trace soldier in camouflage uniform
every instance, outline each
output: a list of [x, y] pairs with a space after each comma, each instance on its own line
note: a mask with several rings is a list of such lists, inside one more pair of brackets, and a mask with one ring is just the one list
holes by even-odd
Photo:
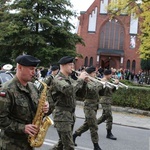
[[[100, 103], [102, 106], [103, 111], [102, 116], [98, 118], [98, 124], [100, 124], [106, 120], [107, 137], [106, 135], [106, 137], [113, 140], [117, 140], [117, 138], [112, 134], [111, 129], [112, 131], [112, 126], [113, 120], [111, 108], [112, 100], [112, 95], [115, 90], [115, 87], [111, 87], [113, 88], [106, 88], [104, 91], [104, 96], [102, 96], [101, 100], [100, 98]], [[110, 80], [112, 75], [111, 70], [105, 70], [104, 72], [104, 76], [102, 80], [102, 81], [106, 82]], [[118, 82], [118, 80], [116, 80], [116, 85]]]
[[52, 92], [53, 99], [55, 103], [55, 110], [53, 111], [53, 115], [55, 126], [57, 130], [59, 137], [59, 139], [58, 144], [55, 145], [53, 149], [54, 150], [74, 150], [74, 145], [72, 136], [73, 128], [75, 120], [75, 116], [74, 111], [75, 113], [75, 108], [76, 104], [75, 95], [78, 89], [81, 88], [84, 83], [84, 79], [88, 76], [87, 75], [85, 72], [80, 75], [78, 80], [76, 81], [72, 79], [68, 75], [72, 73], [73, 66], [74, 68], [74, 64], [73, 62], [74, 58], [69, 56], [65, 56], [60, 59], [58, 63], [60, 64], [60, 72], [56, 76], [53, 81], [53, 85]]
[[53, 65], [51, 69], [51, 71], [52, 71], [50, 75], [45, 78], [44, 81], [48, 86], [47, 95], [47, 100], [49, 103], [49, 107], [50, 105], [49, 109], [50, 107], [48, 114], [51, 114], [53, 112], [54, 108], [54, 102], [52, 96], [52, 90], [51, 92], [52, 88], [52, 84], [54, 77], [58, 74], [59, 68], [59, 66], [55, 65]]
[[[32, 56], [28, 55], [21, 55], [16, 58], [17, 65], [17, 69], [16, 76], [11, 80], [5, 83], [1, 89], [0, 90], [0, 126], [1, 130], [0, 137], [0, 150], [33, 150], [33, 148], [29, 146], [28, 139], [28, 135], [34, 135], [38, 133], [38, 130], [36, 126], [32, 124], [32, 121], [35, 115], [37, 107], [39, 96], [38, 92], [36, 88], [32, 82], [30, 82], [35, 73], [35, 69], [40, 60]], [[46, 114], [49, 110], [49, 106], [47, 102], [44, 106], [43, 110]]]
[[[103, 88], [102, 84], [96, 81], [91, 81], [89, 80], [85, 88], [85, 91], [87, 92], [84, 92], [85, 94], [84, 106], [85, 120], [84, 124], [78, 129], [77, 129], [73, 135], [74, 144], [77, 136], [82, 136], [80, 135], [89, 129], [90, 129], [91, 137], [94, 146], [94, 150], [101, 150], [101, 149], [98, 143], [99, 140], [98, 135], [98, 129], [97, 120], [96, 116], [98, 108], [98, 104], [99, 96], [100, 92]], [[90, 67], [86, 69], [86, 71], [90, 76], [94, 78], [96, 76], [95, 67]]]

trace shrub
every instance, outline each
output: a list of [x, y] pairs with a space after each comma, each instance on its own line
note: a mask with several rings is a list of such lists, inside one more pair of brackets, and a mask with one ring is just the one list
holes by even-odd
[[127, 89], [119, 88], [113, 95], [113, 105], [115, 105], [125, 107], [129, 107], [145, 110], [149, 110], [150, 112], [150, 87], [144, 87], [134, 86], [130, 86], [129, 89]]

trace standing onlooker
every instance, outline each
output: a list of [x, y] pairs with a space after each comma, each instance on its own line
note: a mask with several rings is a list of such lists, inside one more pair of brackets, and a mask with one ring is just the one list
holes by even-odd
[[128, 80], [129, 80], [131, 74], [129, 69], [128, 69], [126, 70], [125, 71], [125, 79]]
[[41, 78], [41, 72], [39, 68], [36, 68], [35, 73], [36, 78], [39, 79]]
[[46, 69], [43, 67], [41, 69], [40, 67], [41, 77], [41, 78], [45, 78], [45, 77], [47, 73]]
[[100, 66], [98, 70], [99, 74], [99, 77], [102, 78], [103, 77], [104, 69]]

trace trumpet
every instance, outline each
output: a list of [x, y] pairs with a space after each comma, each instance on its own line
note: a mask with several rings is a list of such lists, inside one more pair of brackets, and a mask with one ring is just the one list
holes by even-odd
[[[96, 82], [98, 82], [102, 84], [104, 89], [106, 86], [106, 82], [101, 81], [95, 78], [88, 75], [88, 77], [91, 81]], [[78, 79], [78, 75], [82, 74], [81, 73], [80, 71], [71, 70], [77, 74], [76, 76]]]
[[[124, 88], [124, 86], [127, 90], [128, 88], [128, 86], [120, 82], [118, 84], [119, 87]], [[114, 80], [116, 79], [112, 78], [111, 77], [112, 81], [116, 81]]]
[[[117, 91], [119, 87], [119, 86], [110, 82], [106, 81], [105, 80], [106, 86], [106, 87], [111, 88], [115, 87]], [[97, 77], [97, 79], [101, 81], [102, 79]], [[103, 81], [102, 80], [102, 82], [103, 82]]]

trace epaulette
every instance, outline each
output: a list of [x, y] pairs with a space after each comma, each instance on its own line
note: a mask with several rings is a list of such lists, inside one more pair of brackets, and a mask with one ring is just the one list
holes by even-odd
[[0, 96], [2, 97], [6, 97], [6, 92], [2, 91], [0, 91]]

